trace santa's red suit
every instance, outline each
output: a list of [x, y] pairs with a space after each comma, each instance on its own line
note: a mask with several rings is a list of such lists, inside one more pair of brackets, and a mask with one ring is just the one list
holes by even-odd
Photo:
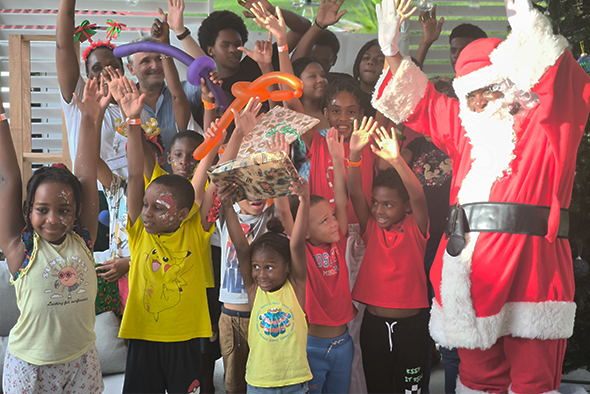
[[[458, 392], [486, 391], [495, 392], [548, 392], [557, 389], [566, 339], [572, 335], [575, 314], [573, 269], [569, 241], [558, 237], [561, 208], [569, 208], [578, 146], [589, 114], [590, 79], [568, 51], [566, 38], [554, 35], [548, 20], [535, 10], [532, 26], [526, 31], [513, 31], [505, 41], [487, 39], [475, 41], [463, 50], [457, 63], [454, 85], [459, 101], [440, 95], [409, 58], [405, 58], [394, 76], [386, 69], [377, 85], [373, 98], [374, 107], [396, 122], [428, 135], [452, 160], [453, 175], [450, 205], [489, 202], [517, 203], [548, 207], [549, 215], [544, 236], [490, 232], [471, 232], [466, 234], [466, 245], [455, 258], [446, 252], [447, 240], [443, 238], [431, 272], [436, 298], [432, 308], [431, 335], [441, 345], [460, 348], [461, 364]], [[497, 129], [474, 118], [467, 105], [467, 93], [507, 79], [539, 101], [532, 109], [523, 109], [510, 120], [508, 131], [499, 120]], [[553, 374], [541, 382], [539, 375], [546, 375], [548, 370]]]

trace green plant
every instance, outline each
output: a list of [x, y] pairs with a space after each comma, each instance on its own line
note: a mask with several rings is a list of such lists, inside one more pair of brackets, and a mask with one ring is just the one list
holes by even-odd
[[[355, 7], [353, 9], [360, 20], [360, 22], [363, 26], [363, 33], [378, 33], [378, 24], [376, 16], [375, 9], [376, 4], [380, 4], [382, 0], [360, 0], [360, 7]], [[362, 7], [362, 11], [358, 9]]]

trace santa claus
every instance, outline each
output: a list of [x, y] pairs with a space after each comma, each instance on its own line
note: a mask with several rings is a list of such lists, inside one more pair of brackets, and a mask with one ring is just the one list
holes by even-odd
[[568, 215], [578, 146], [590, 111], [590, 79], [573, 58], [565, 38], [554, 34], [549, 21], [533, 8], [529, 0], [506, 0], [507, 15], [512, 30], [505, 41], [492, 38], [474, 41], [462, 51], [456, 65], [457, 74], [453, 84], [459, 100], [449, 98], [437, 92], [419, 68], [397, 50], [398, 27], [414, 10], [408, 12], [410, 0], [386, 0], [377, 8], [380, 46], [389, 63], [375, 89], [372, 105], [393, 120], [432, 137], [434, 143], [451, 158], [453, 174], [450, 202], [451, 207], [448, 234], [443, 239], [431, 271], [431, 278], [436, 296], [432, 306], [431, 334], [438, 343], [447, 347], [458, 347], [461, 360], [457, 392], [532, 393], [558, 392], [567, 337], [572, 335], [575, 315], [573, 270], [568, 234]]

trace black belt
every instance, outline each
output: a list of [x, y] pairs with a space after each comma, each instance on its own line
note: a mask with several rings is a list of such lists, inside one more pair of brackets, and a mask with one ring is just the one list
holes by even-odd
[[[518, 234], [538, 236], [545, 236], [547, 233], [548, 219], [550, 211], [550, 207], [526, 204], [493, 202], [473, 203], [461, 205], [450, 205], [447, 230], [445, 232], [448, 240], [447, 251], [451, 256], [459, 256], [465, 245], [465, 232], [488, 232]], [[559, 226], [557, 238], [567, 238], [569, 231], [569, 213], [567, 209], [561, 209]]]

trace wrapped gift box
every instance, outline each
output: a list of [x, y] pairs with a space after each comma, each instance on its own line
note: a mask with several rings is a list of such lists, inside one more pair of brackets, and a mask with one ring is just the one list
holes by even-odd
[[304, 114], [278, 106], [276, 106], [264, 115], [252, 131], [244, 139], [238, 153], [238, 158], [247, 157], [253, 154], [267, 151], [266, 142], [270, 142], [271, 136], [277, 132], [285, 135], [286, 141], [290, 144], [297, 140], [301, 134], [303, 134], [320, 122], [319, 120]]
[[292, 194], [289, 190], [290, 182], [299, 178], [296, 170], [288, 156], [283, 152], [263, 152], [253, 154], [248, 157], [244, 157], [215, 166], [208, 173], [212, 182], [219, 187], [229, 183], [235, 183], [238, 187], [238, 192], [234, 201], [240, 201], [246, 199], [251, 201], [276, 198]]

